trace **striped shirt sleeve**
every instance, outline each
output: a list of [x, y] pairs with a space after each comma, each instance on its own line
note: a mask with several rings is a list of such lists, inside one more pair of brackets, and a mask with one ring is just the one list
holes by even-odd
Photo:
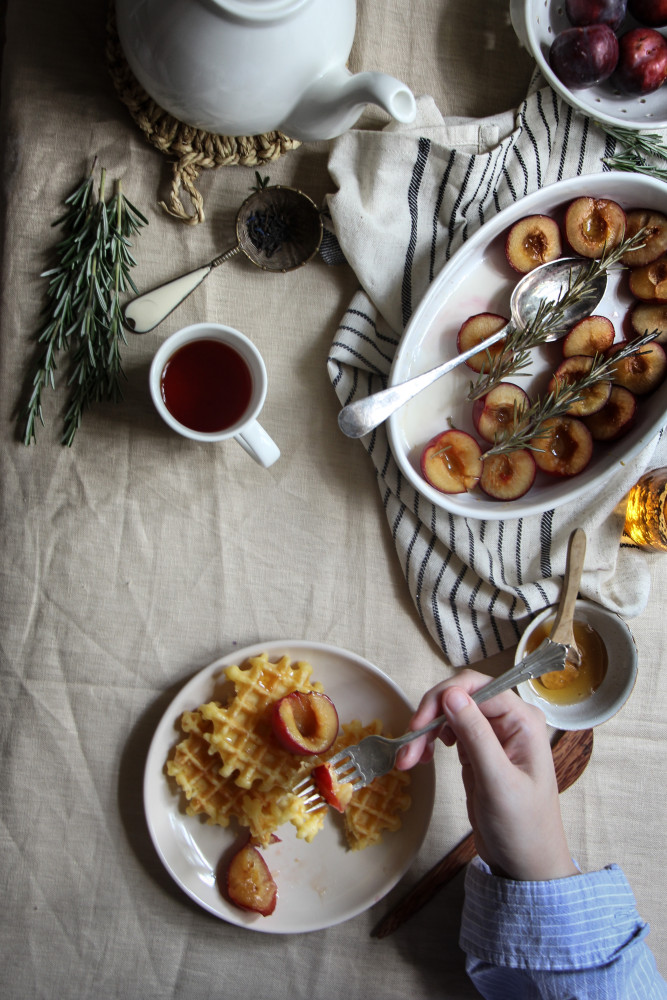
[[467, 869], [460, 944], [466, 954], [468, 975], [485, 1000], [593, 1000], [667, 1000], [667, 984], [660, 975], [646, 940], [648, 928], [638, 914], [633, 893], [621, 869], [614, 864], [596, 872], [546, 882], [521, 882], [495, 877], [484, 863], [477, 859]]

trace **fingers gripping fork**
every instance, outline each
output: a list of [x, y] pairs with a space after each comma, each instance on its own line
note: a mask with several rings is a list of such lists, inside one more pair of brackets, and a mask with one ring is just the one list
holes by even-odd
[[[350, 783], [355, 791], [369, 784], [376, 778], [391, 771], [395, 764], [399, 750], [409, 742], [446, 724], [447, 718], [441, 715], [422, 728], [393, 739], [377, 735], [368, 736], [356, 745], [345, 748], [325, 762], [336, 780], [341, 783]], [[523, 682], [550, 672], [564, 669], [569, 647], [546, 638], [536, 650], [510, 669], [471, 695], [472, 699], [478, 704]], [[291, 790], [307, 803], [309, 813], [325, 804], [309, 774]]]

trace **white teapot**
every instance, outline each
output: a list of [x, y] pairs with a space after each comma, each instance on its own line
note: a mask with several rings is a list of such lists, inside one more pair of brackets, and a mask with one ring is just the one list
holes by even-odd
[[217, 134], [233, 136], [252, 135], [278, 130], [299, 141], [333, 138], [352, 127], [368, 103], [377, 104], [399, 122], [410, 123], [416, 112], [414, 96], [403, 83], [382, 73], [366, 72], [352, 75], [345, 66], [353, 41], [356, 23], [356, 0], [116, 0], [118, 33], [125, 56], [136, 78], [156, 102], [183, 123]]

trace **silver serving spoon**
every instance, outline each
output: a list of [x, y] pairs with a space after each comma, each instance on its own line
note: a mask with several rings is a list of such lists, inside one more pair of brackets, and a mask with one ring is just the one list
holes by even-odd
[[[524, 276], [515, 286], [510, 300], [511, 320], [507, 325], [478, 344], [436, 367], [402, 382], [345, 406], [339, 413], [338, 422], [341, 429], [348, 437], [356, 438], [364, 436], [387, 419], [393, 413], [425, 388], [474, 355], [483, 351], [506, 336], [511, 329], [526, 328], [533, 321], [542, 300], [555, 302], [582, 270], [590, 266], [591, 261], [583, 261], [579, 258], [564, 258], [539, 266]], [[606, 273], [603, 269], [590, 283], [589, 290], [575, 303], [563, 311], [563, 322], [544, 337], [544, 343], [559, 339], [578, 321], [591, 313], [603, 297], [607, 282]]]

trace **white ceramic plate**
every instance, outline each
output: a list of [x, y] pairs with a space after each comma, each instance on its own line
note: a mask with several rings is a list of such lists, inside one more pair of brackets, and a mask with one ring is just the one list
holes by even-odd
[[[517, 34], [522, 42], [532, 53], [543, 75], [552, 88], [572, 106], [585, 114], [605, 123], [635, 129], [655, 129], [667, 126], [667, 84], [648, 95], [631, 96], [620, 93], [609, 80], [591, 88], [571, 90], [564, 85], [552, 71], [549, 64], [549, 51], [556, 36], [563, 30], [572, 26], [566, 14], [563, 0], [512, 0], [511, 9], [513, 23]], [[639, 25], [629, 14], [618, 32], [618, 36]]]
[[[432, 368], [456, 354], [456, 335], [463, 321], [472, 314], [489, 311], [509, 317], [509, 299], [517, 278], [504, 257], [504, 237], [510, 224], [532, 213], [550, 214], [561, 220], [564, 207], [575, 197], [586, 195], [614, 199], [624, 208], [649, 207], [667, 213], [667, 187], [663, 182], [633, 174], [609, 173], [583, 176], [553, 184], [523, 198], [483, 225], [456, 253], [432, 283], [407, 326], [395, 358], [390, 377], [392, 385]], [[509, 502], [494, 501], [479, 490], [469, 494], [447, 495], [431, 487], [420, 474], [419, 461], [424, 446], [434, 435], [447, 429], [450, 417], [457, 428], [474, 433], [470, 405], [465, 398], [474, 372], [463, 364], [430, 386], [388, 419], [389, 442], [400, 469], [415, 488], [438, 507], [475, 519], [505, 519], [533, 514], [559, 506], [599, 486], [628, 459], [645, 445], [667, 421], [667, 394], [664, 386], [640, 401], [638, 418], [633, 429], [613, 445], [596, 444], [593, 457], [586, 469], [575, 477], [560, 479], [538, 472], [534, 487], [522, 498]], [[606, 294], [596, 310], [614, 321], [617, 341], [622, 339], [622, 323], [633, 300], [619, 271], [609, 276]], [[533, 362], [526, 375], [512, 378], [528, 391], [543, 392], [547, 372], [551, 373], [563, 354], [560, 341], [533, 350]]]
[[185, 815], [180, 798], [172, 790], [163, 769], [169, 750], [179, 739], [178, 719], [184, 710], [193, 709], [210, 698], [220, 673], [228, 666], [265, 651], [272, 660], [286, 654], [293, 660], [307, 660], [313, 667], [312, 681], [320, 681], [336, 706], [342, 723], [356, 718], [366, 723], [378, 717], [395, 734], [403, 731], [414, 710], [400, 689], [389, 677], [362, 657], [329, 645], [300, 641], [273, 641], [239, 650], [218, 660], [194, 676], [180, 691], [160, 721], [149, 749], [144, 775], [144, 804], [149, 830], [157, 851], [168, 872], [188, 896], [210, 913], [249, 930], [277, 933], [296, 933], [318, 930], [352, 918], [381, 899], [406, 872], [418, 852], [430, 822], [435, 792], [434, 766], [420, 767], [412, 771], [412, 808], [403, 814], [401, 830], [385, 834], [381, 843], [356, 853], [346, 850], [342, 828], [333, 815], [327, 816], [324, 827], [310, 844], [297, 839], [291, 823], [279, 829], [280, 840], [263, 853], [278, 886], [278, 901], [274, 913], [269, 918], [246, 912], [227, 903], [216, 886], [216, 868], [221, 857], [238, 838], [238, 831], [207, 825], [202, 819]]

